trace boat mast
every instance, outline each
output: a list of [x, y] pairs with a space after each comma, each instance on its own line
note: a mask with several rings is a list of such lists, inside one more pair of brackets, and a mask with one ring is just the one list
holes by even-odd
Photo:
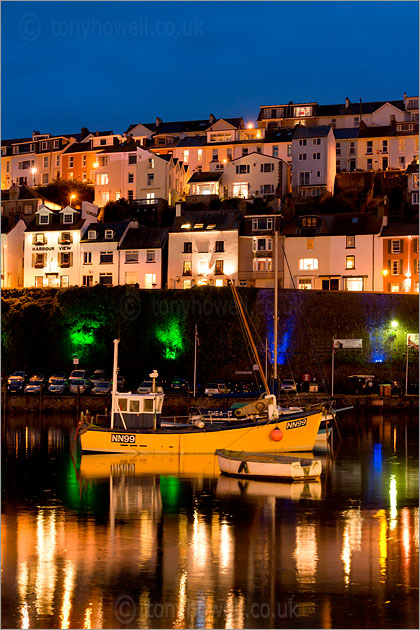
[[231, 280], [230, 284], [234, 298], [239, 314], [240, 318], [241, 318], [249, 340], [253, 354], [255, 362], [257, 363], [262, 381], [267, 394], [271, 394], [260, 360], [257, 349], [254, 342], [243, 308], [243, 307], [236, 288]]
[[274, 235], [274, 367], [273, 373], [274, 385], [274, 392], [276, 392], [278, 373], [277, 368], [278, 370], [278, 232], [279, 231], [275, 230]]
[[117, 383], [118, 361], [118, 349], [119, 339], [114, 339], [113, 344], [114, 342], [114, 348], [113, 369], [112, 392], [111, 415], [111, 429], [115, 428], [114, 427], [114, 416], [116, 409], [116, 403]]

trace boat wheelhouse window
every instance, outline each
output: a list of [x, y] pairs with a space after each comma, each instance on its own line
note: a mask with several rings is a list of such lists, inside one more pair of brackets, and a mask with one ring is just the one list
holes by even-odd
[[127, 399], [118, 399], [119, 407], [120, 410], [123, 411], [127, 411]]
[[163, 400], [162, 398], [158, 398], [157, 401], [157, 408], [156, 410], [158, 413], [161, 412], [162, 408]]
[[153, 412], [153, 399], [144, 399], [144, 412]]
[[129, 410], [130, 412], [139, 413], [139, 400], [130, 400], [129, 403]]

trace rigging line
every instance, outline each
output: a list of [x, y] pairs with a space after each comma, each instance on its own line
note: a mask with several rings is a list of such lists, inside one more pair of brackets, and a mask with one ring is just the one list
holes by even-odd
[[[327, 382], [324, 376], [324, 373], [320, 364], [317, 353], [316, 353], [313, 341], [313, 336], [311, 328], [305, 312], [301, 304], [300, 304], [303, 317], [307, 330], [311, 346], [319, 372], [322, 378], [322, 383], [324, 387], [325, 391], [327, 395], [329, 394], [327, 386]], [[287, 266], [294, 290], [297, 291], [293, 276], [291, 272], [290, 266], [286, 255], [284, 245], [282, 244], [283, 253]], [[298, 294], [297, 297], [298, 300]]]

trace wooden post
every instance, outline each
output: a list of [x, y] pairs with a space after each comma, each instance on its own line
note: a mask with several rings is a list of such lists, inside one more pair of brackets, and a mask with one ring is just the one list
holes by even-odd
[[79, 421], [80, 409], [80, 387], [78, 384], [77, 388], [77, 392], [76, 407], [76, 413], [77, 421]]

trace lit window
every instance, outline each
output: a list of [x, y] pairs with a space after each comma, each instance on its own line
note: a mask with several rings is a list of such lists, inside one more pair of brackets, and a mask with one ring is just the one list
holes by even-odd
[[105, 232], [105, 239], [109, 240], [113, 238], [114, 234], [113, 230], [111, 229], [106, 229]]
[[88, 240], [92, 240], [96, 239], [96, 231], [94, 230], [89, 230], [88, 233]]
[[96, 177], [96, 184], [99, 185], [107, 185], [109, 182], [108, 174], [97, 174]]
[[390, 289], [392, 293], [398, 293], [400, 290], [400, 285], [395, 283], [390, 285]]
[[302, 258], [300, 259], [299, 260], [299, 269], [302, 270], [317, 270], [318, 268], [318, 258]]
[[134, 284], [138, 283], [138, 272], [126, 272], [125, 275], [125, 283], [128, 284]]
[[190, 223], [186, 223], [181, 225], [181, 229], [189, 229], [191, 228], [191, 224]]
[[184, 280], [183, 283], [183, 288], [186, 289], [190, 289], [191, 287], [191, 280]]
[[222, 260], [216, 260], [215, 263], [215, 275], [223, 275], [224, 273], [224, 261]]
[[156, 288], [156, 274], [147, 273], [146, 275], [145, 273], [145, 289], [151, 289]]
[[215, 284], [216, 287], [220, 287], [223, 286], [224, 281], [222, 280], [224, 279], [216, 279]]
[[298, 289], [303, 290], [308, 290], [312, 289], [312, 279], [308, 278], [299, 278], [298, 283]]
[[190, 261], [184, 261], [183, 264], [183, 276], [191, 276], [192, 274], [192, 262]]
[[198, 149], [197, 158], [198, 162], [202, 162], [202, 149]]
[[363, 291], [364, 289], [364, 278], [349, 278], [345, 277], [344, 280], [344, 289], [348, 291]]
[[206, 227], [207, 230], [211, 230], [216, 228], [216, 224], [208, 224]]
[[188, 164], [189, 162], [189, 150], [184, 150], [183, 155], [183, 159], [184, 163]]
[[204, 225], [203, 223], [198, 223], [194, 224], [194, 229], [203, 229]]
[[392, 240], [391, 243], [391, 253], [393, 254], [397, 254], [401, 252], [401, 244], [400, 240]]
[[346, 248], [355, 248], [355, 236], [353, 235], [348, 235], [350, 236], [346, 236]]
[[346, 256], [346, 269], [355, 269], [355, 256], [353, 255], [349, 255], [351, 256]]

